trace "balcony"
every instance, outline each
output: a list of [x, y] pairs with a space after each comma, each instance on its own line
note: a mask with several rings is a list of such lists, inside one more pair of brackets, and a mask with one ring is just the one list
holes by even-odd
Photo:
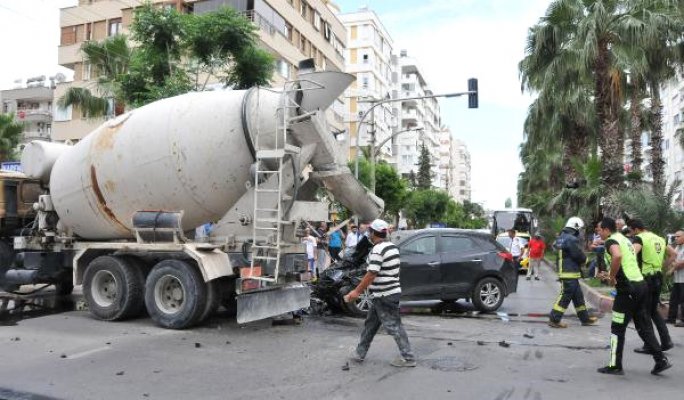
[[51, 109], [47, 108], [18, 108], [15, 113], [15, 119], [20, 122], [50, 122], [52, 118], [52, 113]]

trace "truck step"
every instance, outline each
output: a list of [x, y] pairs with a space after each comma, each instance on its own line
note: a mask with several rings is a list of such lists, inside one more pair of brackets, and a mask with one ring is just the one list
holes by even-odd
[[254, 190], [260, 193], [277, 193], [280, 191], [277, 189], [260, 189], [258, 188]]
[[278, 260], [279, 258], [280, 257], [270, 256], [263, 256], [255, 255], [251, 258], [255, 259], [264, 260]]
[[300, 148], [294, 145], [286, 144], [283, 148], [277, 149], [262, 150], [258, 150], [256, 154], [257, 159], [274, 159], [283, 158], [287, 154], [300, 154]]

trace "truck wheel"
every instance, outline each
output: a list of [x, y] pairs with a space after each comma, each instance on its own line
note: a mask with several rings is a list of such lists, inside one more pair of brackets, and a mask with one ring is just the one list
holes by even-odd
[[220, 290], [218, 282], [215, 280], [206, 283], [207, 289], [207, 299], [205, 308], [197, 323], [200, 324], [204, 323], [218, 308], [220, 300]]
[[487, 277], [478, 282], [475, 286], [472, 298], [472, 302], [476, 309], [482, 312], [494, 312], [501, 306], [504, 300], [505, 291], [502, 282], [495, 278]]
[[204, 313], [207, 301], [207, 287], [198, 269], [185, 261], [169, 259], [161, 261], [155, 265], [147, 278], [145, 286], [145, 304], [150, 317], [160, 326], [173, 329], [185, 329], [196, 323]]
[[357, 299], [350, 303], [344, 303], [343, 296], [350, 292], [354, 288], [350, 286], [346, 286], [340, 290], [340, 300], [344, 313], [350, 316], [360, 318], [365, 318], [371, 306], [371, 299], [368, 290], [364, 291]]
[[134, 267], [123, 258], [112, 256], [100, 256], [91, 261], [85, 271], [83, 279], [83, 293], [91, 313], [99, 319], [110, 321], [126, 319], [139, 314], [143, 307], [143, 301], [144, 279], [141, 271]]

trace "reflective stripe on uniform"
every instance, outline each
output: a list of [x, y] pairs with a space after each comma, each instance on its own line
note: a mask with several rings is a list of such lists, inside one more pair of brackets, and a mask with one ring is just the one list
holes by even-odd
[[616, 367], [617, 349], [618, 342], [618, 338], [616, 334], [611, 334], [610, 339], [610, 356], [609, 367]]
[[625, 314], [623, 313], [613, 311], [612, 318], [612, 322], [614, 322], [618, 324], [624, 324], [625, 318]]
[[567, 309], [563, 308], [557, 304], [554, 304], [553, 309], [554, 310], [560, 312], [560, 313], [564, 313], [566, 310]]
[[586, 311], [587, 309], [586, 305], [583, 305], [576, 307], [576, 311], [578, 312], [582, 311]]
[[559, 274], [559, 278], [564, 279], [579, 279], [582, 277], [581, 276], [580, 272], [563, 272]]

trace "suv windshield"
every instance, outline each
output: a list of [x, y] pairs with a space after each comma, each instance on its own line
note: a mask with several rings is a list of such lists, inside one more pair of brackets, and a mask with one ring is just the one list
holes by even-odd
[[532, 214], [528, 212], [498, 211], [493, 214], [495, 228], [497, 233], [508, 230], [513, 229], [519, 232], [531, 232]]

